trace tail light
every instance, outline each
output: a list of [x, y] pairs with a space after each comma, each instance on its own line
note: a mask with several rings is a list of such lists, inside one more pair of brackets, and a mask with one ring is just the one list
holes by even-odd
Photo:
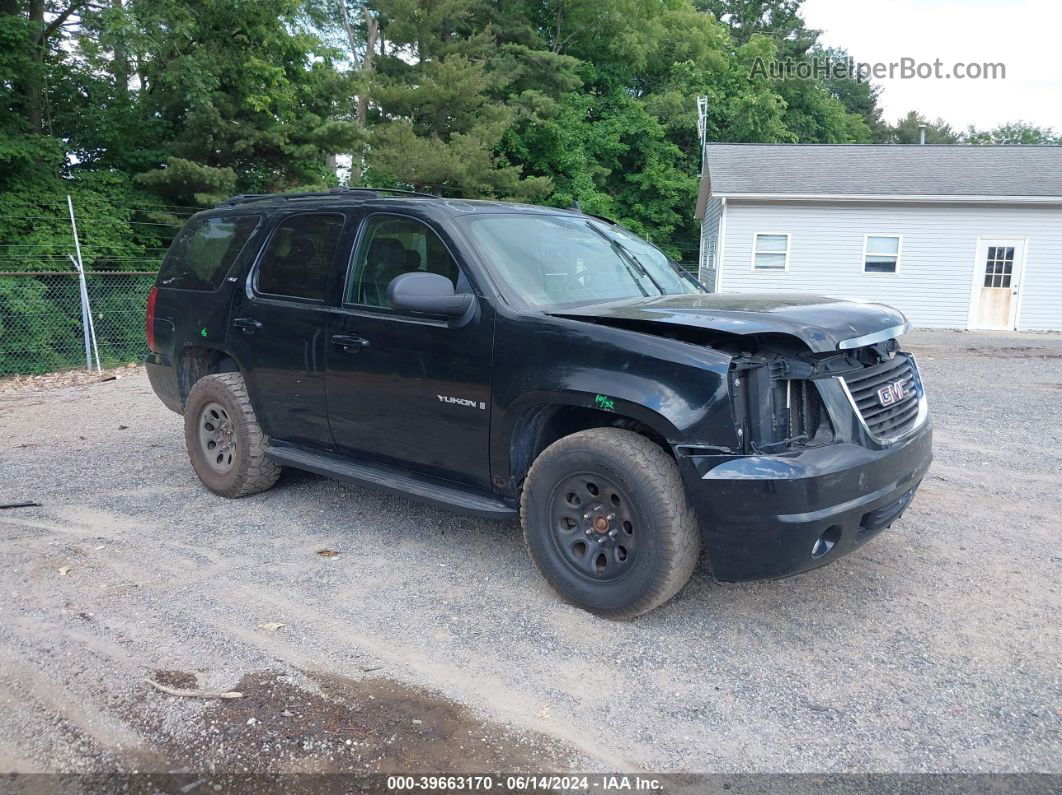
[[146, 318], [146, 337], [148, 349], [152, 352], [156, 352], [155, 325], [155, 311], [158, 291], [156, 286], [152, 286], [147, 299]]

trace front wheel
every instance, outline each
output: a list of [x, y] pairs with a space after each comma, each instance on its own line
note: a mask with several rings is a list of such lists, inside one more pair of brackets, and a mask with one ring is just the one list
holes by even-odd
[[685, 585], [694, 570], [700, 552], [700, 538], [694, 513], [688, 502], [676, 464], [656, 443], [629, 430], [601, 428], [576, 433], [554, 443], [539, 455], [529, 471], [521, 498], [521, 519], [531, 558], [553, 588], [569, 601], [596, 614], [612, 618], [629, 618], [647, 612], [667, 601]]

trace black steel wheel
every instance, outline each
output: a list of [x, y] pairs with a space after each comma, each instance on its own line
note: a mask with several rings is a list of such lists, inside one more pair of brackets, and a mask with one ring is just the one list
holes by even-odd
[[574, 571], [594, 582], [604, 582], [620, 578], [634, 565], [638, 546], [635, 527], [638, 520], [633, 510], [633, 500], [617, 482], [599, 473], [581, 472], [563, 480], [553, 492], [550, 502], [552, 537], [560, 556]]
[[521, 517], [530, 557], [553, 588], [570, 602], [599, 615], [615, 618], [631, 618], [661, 605], [677, 593], [691, 576], [701, 549], [699, 531], [674, 460], [650, 439], [628, 430], [601, 428], [575, 433], [550, 445], [534, 462], [525, 481], [521, 501]]

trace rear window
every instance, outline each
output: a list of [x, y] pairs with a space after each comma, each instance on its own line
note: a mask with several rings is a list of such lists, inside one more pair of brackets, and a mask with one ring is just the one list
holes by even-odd
[[161, 269], [158, 282], [160, 287], [195, 290], [210, 291], [218, 288], [249, 238], [261, 221], [261, 215], [244, 215], [238, 216], [214, 217], [194, 220], [187, 224], [173, 244]]

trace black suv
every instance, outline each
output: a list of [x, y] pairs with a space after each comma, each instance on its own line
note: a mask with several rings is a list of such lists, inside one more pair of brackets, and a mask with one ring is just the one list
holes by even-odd
[[713, 576], [722, 582], [781, 577], [823, 565], [851, 551], [898, 518], [910, 502], [931, 461], [931, 429], [918, 369], [896, 339], [910, 327], [900, 313], [886, 306], [805, 296], [712, 294], [655, 248], [612, 222], [570, 210], [369, 190], [237, 197], [191, 218], [170, 249], [147, 304], [148, 376], [162, 403], [185, 416], [185, 439], [193, 467], [208, 490], [235, 498], [270, 488], [284, 465], [364, 484], [489, 518], [520, 519], [532, 560], [562, 597], [601, 616], [628, 617], [653, 609], [677, 593], [692, 573], [703, 545]]

